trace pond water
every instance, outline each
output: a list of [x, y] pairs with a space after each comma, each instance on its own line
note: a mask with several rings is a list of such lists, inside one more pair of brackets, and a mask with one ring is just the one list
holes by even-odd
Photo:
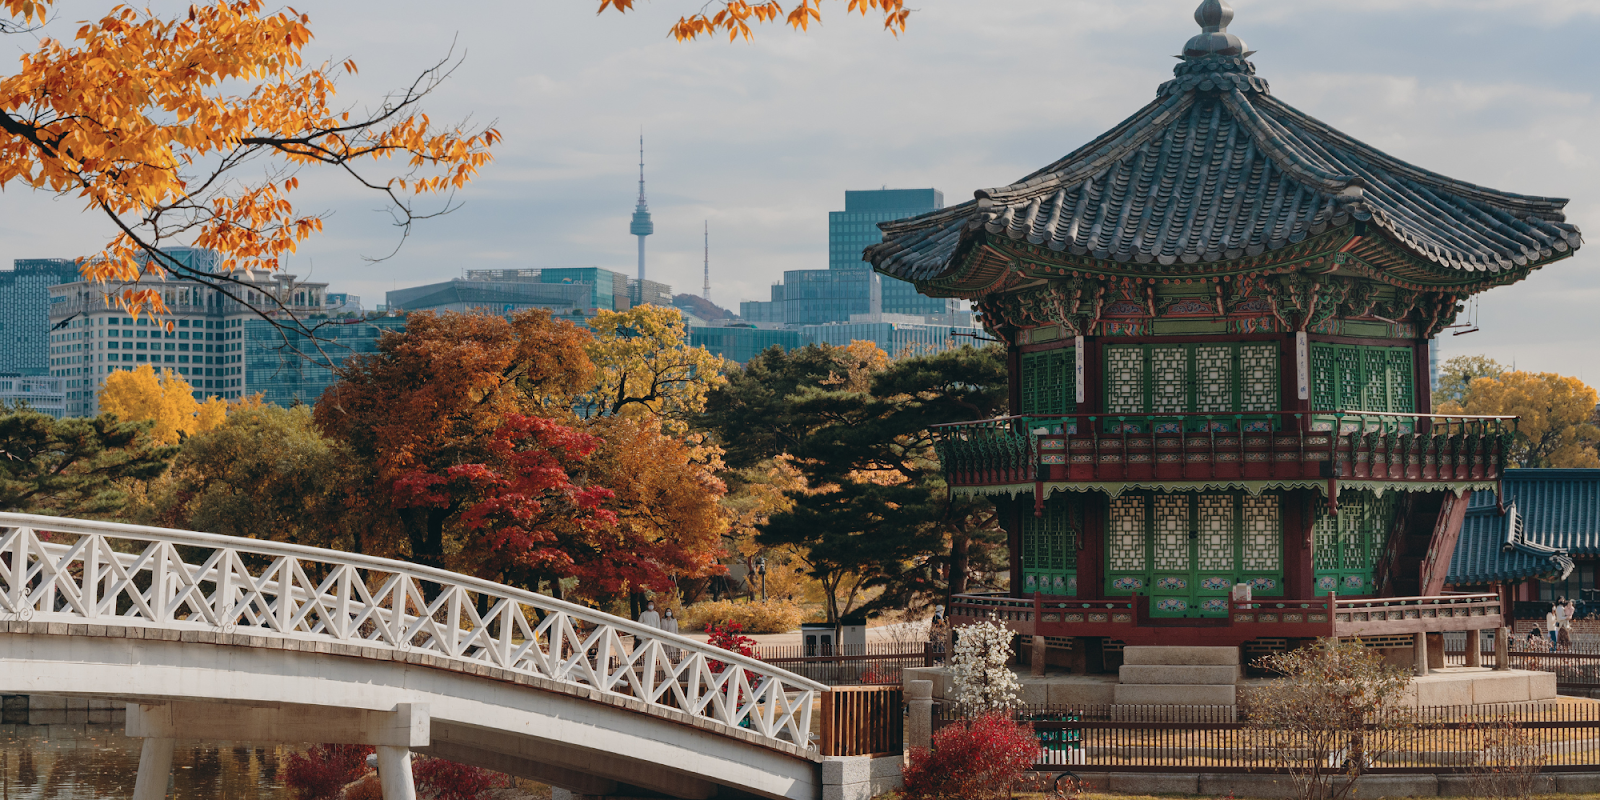
[[[0, 737], [0, 800], [126, 800], [133, 791], [142, 741], [110, 732], [73, 739]], [[283, 787], [282, 775], [291, 747], [238, 747], [225, 743], [179, 743], [174, 759], [169, 800], [292, 800], [293, 793]]]

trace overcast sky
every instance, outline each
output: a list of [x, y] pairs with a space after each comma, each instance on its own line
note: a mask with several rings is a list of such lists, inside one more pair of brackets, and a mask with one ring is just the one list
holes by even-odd
[[[505, 136], [495, 161], [460, 197], [460, 211], [419, 225], [395, 258], [374, 266], [361, 258], [390, 252], [397, 240], [376, 198], [309, 173], [300, 206], [331, 211], [325, 230], [292, 259], [289, 268], [380, 304], [386, 291], [457, 276], [465, 269], [597, 265], [633, 274], [635, 244], [627, 229], [636, 193], [637, 134], [645, 128], [650, 204], [657, 232], [649, 240], [651, 278], [697, 294], [701, 283], [701, 224], [710, 221], [713, 301], [736, 310], [739, 300], [763, 299], [784, 270], [827, 268], [826, 212], [842, 209], [845, 189], [937, 187], [954, 204], [980, 188], [1006, 184], [1093, 138], [1150, 101], [1194, 27], [1193, 0], [921, 0], [898, 40], [870, 20], [845, 15], [843, 0], [824, 2], [824, 25], [805, 35], [768, 27], [753, 42], [677, 44], [665, 34], [672, 20], [701, 0], [639, 0], [636, 13], [596, 17], [594, 0], [491, 0], [446, 4], [413, 0], [301, 0], [295, 6], [312, 17], [312, 58], [354, 56], [362, 74], [341, 84], [341, 100], [369, 104], [454, 48], [466, 60], [426, 108], [435, 120], [493, 121]], [[1482, 297], [1479, 333], [1444, 339], [1445, 355], [1485, 353], [1525, 369], [1560, 371], [1600, 384], [1600, 135], [1599, 0], [1234, 0], [1234, 25], [1275, 96], [1395, 156], [1457, 178], [1512, 192], [1572, 198], [1567, 214], [1594, 242], [1577, 256]], [[13, 189], [0, 196], [0, 259], [82, 255], [96, 251], [110, 231], [75, 200]], [[104, 12], [106, 3], [64, 0], [56, 35], [70, 35], [71, 22]]]

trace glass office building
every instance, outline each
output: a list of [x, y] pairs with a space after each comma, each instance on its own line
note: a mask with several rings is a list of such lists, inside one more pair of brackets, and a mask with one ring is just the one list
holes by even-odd
[[[941, 190], [931, 189], [894, 189], [846, 191], [845, 210], [829, 213], [829, 270], [870, 270], [870, 266], [862, 260], [862, 250], [883, 240], [876, 224], [915, 216], [941, 209], [944, 201]], [[942, 315], [955, 311], [959, 306], [958, 300], [923, 296], [909, 283], [886, 277], [881, 280], [881, 305], [871, 310], [887, 314]], [[808, 321], [791, 324], [814, 324]], [[846, 321], [844, 317], [831, 321]]]
[[323, 341], [313, 344], [305, 334], [280, 328], [265, 319], [248, 319], [244, 325], [244, 369], [250, 393], [262, 393], [264, 401], [286, 407], [297, 404], [315, 404], [326, 389], [338, 381], [334, 368], [355, 355], [376, 353], [379, 339], [385, 331], [403, 332], [406, 320], [403, 316], [375, 316], [338, 319], [306, 320], [307, 326], [315, 329], [315, 335]]
[[13, 262], [13, 269], [0, 271], [0, 374], [31, 375], [43, 376], [50, 374], [50, 334], [51, 286], [78, 280], [79, 270], [75, 259], [18, 259]]

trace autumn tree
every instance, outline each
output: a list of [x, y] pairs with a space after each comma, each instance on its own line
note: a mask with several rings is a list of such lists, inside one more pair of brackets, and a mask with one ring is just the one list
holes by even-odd
[[[673, 347], [610, 346], [607, 338], [638, 336], [612, 328], [596, 335], [537, 310], [509, 319], [487, 315], [413, 314], [404, 333], [386, 333], [374, 354], [352, 358], [316, 406], [315, 418], [322, 431], [350, 447], [357, 486], [347, 496], [352, 508], [375, 517], [389, 513], [398, 532], [394, 554], [538, 590], [562, 593], [566, 579], [577, 578], [574, 598], [602, 603], [671, 589], [673, 577], [695, 578], [715, 569], [724, 522], [716, 500], [723, 492], [702, 447], [664, 431], [672, 416], [653, 403], [685, 402], [689, 388], [617, 412], [586, 417], [573, 412], [607, 380], [608, 368], [670, 357]], [[609, 359], [597, 370], [588, 353]], [[631, 386], [625, 377], [609, 386]]]
[[58, 420], [41, 413], [21, 410], [0, 413], [0, 510], [77, 517], [117, 517], [127, 501], [126, 483], [154, 479], [166, 470], [177, 448], [152, 442], [150, 421], [124, 422], [106, 414], [94, 419], [74, 418]]
[[[288, 8], [269, 14], [259, 0], [214, 0], [189, 5], [171, 16], [118, 4], [99, 17], [77, 24], [71, 39], [11, 37], [14, 45], [28, 45], [14, 74], [0, 76], [0, 189], [14, 184], [78, 198], [87, 209], [106, 216], [117, 233], [98, 255], [83, 261], [83, 276], [106, 283], [134, 282], [142, 274], [165, 275], [201, 283], [260, 313], [277, 310], [292, 320], [293, 313], [269, 293], [252, 299], [233, 275], [248, 268], [277, 269], [282, 257], [322, 228], [323, 216], [298, 210], [293, 201], [303, 168], [321, 166], [339, 173], [387, 202], [402, 227], [446, 209], [425, 210], [413, 205], [420, 195], [446, 195], [462, 187], [490, 158], [488, 150], [500, 137], [494, 129], [435, 125], [420, 108], [421, 101], [447, 77], [451, 63], [442, 61], [362, 116], [335, 100], [337, 74], [357, 70], [353, 61], [306, 66], [301, 55], [312, 36], [307, 16]], [[0, 0], [0, 32], [60, 24], [54, 0]], [[216, 273], [192, 268], [160, 252], [161, 246], [180, 243], [217, 250], [224, 257]], [[166, 310], [158, 289], [107, 291], [117, 303], [135, 312]]]
[[621, 312], [601, 311], [587, 323], [596, 333], [585, 349], [596, 370], [592, 384], [577, 400], [584, 417], [625, 416], [650, 416], [662, 420], [669, 431], [683, 433], [690, 418], [703, 410], [707, 393], [725, 382], [723, 375], [728, 363], [702, 347], [692, 347], [679, 309], [645, 305]]
[[145, 364], [132, 371], [117, 371], [107, 377], [99, 395], [100, 410], [127, 421], [148, 420], [153, 423], [152, 436], [161, 444], [176, 444], [181, 436], [214, 428], [226, 417], [228, 402], [215, 395], [202, 404], [193, 398], [194, 389], [182, 376], [171, 370], [156, 371], [151, 365]]
[[[753, 36], [753, 25], [783, 22], [800, 31], [809, 30], [810, 25], [821, 22], [821, 0], [801, 0], [795, 3], [777, 0], [721, 0], [700, 5], [697, 10], [681, 17], [672, 27], [671, 33], [679, 41], [693, 40], [703, 36], [727, 34], [730, 41], [742, 37], [749, 41]], [[847, 10], [865, 15], [872, 11], [882, 13], [884, 29], [897, 35], [906, 29], [910, 10], [904, 7], [904, 0], [849, 0]], [[636, 0], [600, 0], [599, 13], [610, 9], [625, 13], [633, 8]]]
[[1518, 417], [1515, 436], [1507, 457], [1519, 467], [1590, 468], [1599, 467], [1600, 426], [1596, 425], [1597, 392], [1578, 379], [1557, 374], [1508, 371], [1496, 377], [1479, 377], [1472, 380], [1461, 403], [1442, 406], [1440, 412], [1479, 415], [1508, 415]]
[[386, 332], [377, 343], [377, 353], [353, 356], [339, 370], [340, 381], [323, 394], [315, 409], [315, 420], [322, 432], [347, 444], [360, 467], [358, 482], [365, 485], [349, 496], [353, 508], [362, 513], [393, 512], [404, 541], [395, 545], [419, 563], [445, 567], [447, 523], [463, 509], [465, 496], [446, 503], [419, 503], [415, 487], [402, 492], [400, 483], [445, 475], [452, 466], [483, 462], [503, 421], [510, 415], [535, 415], [552, 398], [569, 398], [586, 388], [593, 369], [584, 350], [588, 333], [543, 311], [527, 311], [508, 319], [480, 314], [411, 314], [404, 333]]

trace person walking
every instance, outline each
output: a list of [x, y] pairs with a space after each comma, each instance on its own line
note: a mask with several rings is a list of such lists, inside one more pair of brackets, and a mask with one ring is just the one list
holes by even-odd
[[1552, 648], [1558, 643], [1559, 615], [1557, 610], [1558, 606], [1555, 604], [1549, 604], [1545, 618], [1545, 629], [1549, 635]]

